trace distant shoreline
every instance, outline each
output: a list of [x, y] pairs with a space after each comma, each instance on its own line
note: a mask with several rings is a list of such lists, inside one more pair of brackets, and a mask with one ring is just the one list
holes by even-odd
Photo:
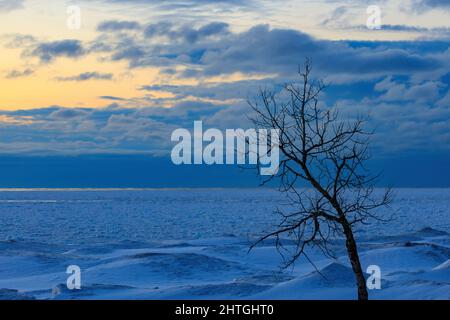
[[[105, 188], [85, 187], [69, 188], [71, 187], [65, 188], [0, 188], [0, 192], [44, 192], [49, 191], [72, 192], [80, 191], [85, 192], [96, 192], [100, 191], [104, 192], [115, 191], [204, 191], [211, 190], [209, 191], [232, 190], [269, 190], [278, 191], [278, 189], [273, 187], [269, 187], [265, 186], [266, 187], [173, 187], [151, 188], [123, 188], [119, 187]], [[400, 187], [392, 189], [396, 190], [445, 190], [450, 189], [450, 187]], [[386, 187], [378, 187], [375, 189], [383, 189]]]
[[0, 188], [0, 192], [28, 192], [51, 191], [108, 191], [166, 191], [175, 191], [179, 190], [181, 191], [185, 191], [218, 190], [273, 190], [277, 190], [276, 188], [262, 187], [261, 188], [255, 187], [241, 187], [243, 188], [235, 187], [182, 187], [176, 188], [178, 187], [170, 188], [172, 187], [164, 188], [122, 188], [118, 187], [114, 188], [97, 188], [87, 187], [85, 188]]

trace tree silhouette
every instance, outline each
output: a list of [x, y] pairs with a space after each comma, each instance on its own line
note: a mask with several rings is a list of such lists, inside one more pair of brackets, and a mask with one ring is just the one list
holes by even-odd
[[[307, 58], [304, 67], [299, 70], [300, 84], [291, 83], [284, 86], [282, 92], [276, 93], [272, 90], [262, 89], [258, 98], [248, 102], [256, 114], [252, 120], [257, 128], [274, 129], [279, 131], [280, 166], [277, 174], [267, 179], [263, 183], [276, 179], [279, 183], [281, 191], [287, 195], [291, 205], [295, 208], [292, 212], [278, 211], [282, 218], [277, 229], [259, 239], [252, 248], [267, 239], [275, 238], [279, 252], [289, 252], [285, 267], [292, 265], [299, 257], [304, 256], [313, 264], [305, 250], [311, 246], [319, 247], [326, 255], [334, 256], [328, 247], [331, 239], [337, 236], [344, 236], [347, 254], [356, 278], [359, 300], [368, 300], [368, 293], [364, 274], [359, 257], [357, 243], [354, 236], [354, 227], [372, 218], [378, 219], [374, 211], [377, 207], [388, 206], [392, 199], [391, 189], [386, 189], [382, 195], [376, 195], [374, 186], [378, 176], [370, 175], [364, 165], [369, 158], [368, 151], [369, 136], [373, 133], [364, 131], [365, 120], [359, 117], [355, 120], [345, 120], [340, 117], [337, 108], [326, 108], [321, 106], [320, 98], [327, 86], [321, 81], [311, 80], [311, 61]], [[286, 251], [281, 239], [282, 235], [295, 239], [295, 251]], [[268, 139], [267, 147], [270, 151], [273, 145]]]

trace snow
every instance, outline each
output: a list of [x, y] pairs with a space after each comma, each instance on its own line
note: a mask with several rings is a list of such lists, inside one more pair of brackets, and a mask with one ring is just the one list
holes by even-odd
[[[355, 280], [340, 238], [330, 244], [336, 254], [336, 260], [323, 256], [319, 249], [309, 248], [308, 255], [315, 263], [317, 270], [304, 259], [300, 259], [295, 266], [287, 269], [280, 268], [283, 262], [272, 241], [267, 241], [248, 253], [249, 247], [264, 230], [270, 230], [279, 218], [271, 212], [282, 202], [280, 196], [273, 190], [113, 190], [29, 191], [0, 192], [0, 240], [0, 276], [0, 299], [356, 299]], [[369, 291], [371, 299], [450, 299], [450, 190], [405, 190], [397, 190], [397, 200], [393, 207], [398, 219], [386, 224], [375, 223], [358, 231], [360, 257], [364, 268], [378, 264], [382, 273], [382, 289]], [[81, 269], [82, 290], [68, 290], [66, 268], [70, 265], [78, 265]]]

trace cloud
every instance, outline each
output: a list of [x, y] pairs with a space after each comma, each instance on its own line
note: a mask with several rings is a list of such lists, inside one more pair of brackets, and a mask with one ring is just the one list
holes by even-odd
[[424, 32], [434, 30], [432, 29], [423, 27], [404, 25], [396, 25], [388, 24], [384, 24], [380, 26], [381, 31], [382, 30], [391, 31], [413, 32]]
[[419, 11], [424, 11], [432, 9], [450, 9], [450, 2], [447, 0], [415, 0], [412, 2], [413, 8], [414, 8]]
[[111, 73], [88, 72], [85, 72], [78, 75], [66, 77], [57, 77], [56, 79], [59, 81], [76, 81], [78, 82], [92, 80], [112, 80], [113, 78], [113, 74]]
[[213, 36], [227, 34], [229, 33], [229, 25], [225, 23], [219, 22], [213, 22], [202, 26], [198, 28], [193, 28], [193, 27], [184, 25], [180, 27], [168, 22], [159, 22], [161, 23], [151, 24], [147, 26], [144, 32], [145, 38], [151, 38], [159, 36], [169, 37], [168, 38], [173, 41], [178, 40], [182, 40], [189, 43], [194, 43], [200, 40]]
[[26, 77], [32, 75], [34, 72], [35, 71], [29, 68], [27, 68], [23, 70], [12, 70], [7, 73], [6, 76], [7, 79], [13, 79], [17, 78]]
[[435, 59], [426, 58], [409, 52], [405, 50], [384, 48], [383, 50], [351, 47], [344, 42], [320, 41], [298, 31], [282, 29], [271, 29], [267, 26], [257, 26], [246, 32], [237, 35], [217, 50], [208, 50], [203, 54], [201, 61], [205, 66], [203, 72], [207, 75], [213, 75], [236, 72], [259, 73], [264, 70], [265, 73], [291, 74], [293, 66], [298, 65], [307, 56], [312, 57], [317, 69], [323, 73], [350, 74], [356, 76], [360, 74], [382, 74], [388, 72], [408, 73], [433, 69], [440, 66], [440, 62]]
[[[76, 40], [67, 40], [41, 43], [34, 39], [22, 39], [33, 54], [44, 62], [50, 62], [59, 57], [76, 57], [100, 52], [109, 59], [127, 61], [130, 68], [158, 67], [161, 71], [158, 83], [142, 84], [136, 96], [124, 98], [97, 92], [101, 99], [113, 102], [108, 108], [66, 108], [57, 106], [35, 110], [26, 110], [0, 113], [9, 123], [0, 123], [3, 146], [9, 151], [21, 146], [23, 152], [34, 152], [48, 146], [47, 152], [63, 153], [106, 152], [124, 153], [143, 152], [167, 153], [170, 149], [170, 133], [173, 128], [184, 127], [191, 128], [193, 120], [203, 120], [209, 126], [220, 128], [232, 128], [245, 126], [249, 109], [244, 100], [257, 94], [259, 88], [279, 86], [285, 82], [295, 79], [298, 65], [308, 56], [313, 59], [314, 76], [332, 80], [335, 89], [324, 97], [326, 105], [340, 104], [351, 116], [367, 112], [372, 116], [371, 125], [377, 128], [377, 146], [381, 154], [387, 150], [428, 149], [439, 143], [439, 148], [450, 149], [450, 142], [442, 137], [450, 137], [450, 128], [444, 125], [450, 116], [448, 82], [444, 76], [450, 71], [448, 43], [427, 41], [404, 42], [330, 41], [317, 39], [298, 30], [275, 28], [265, 25], [258, 25], [246, 30], [231, 31], [226, 23], [212, 22], [207, 24], [155, 23], [134, 29], [114, 24], [99, 29], [100, 34], [95, 43], [82, 43]], [[92, 71], [60, 78], [65, 81], [110, 80], [114, 75]], [[173, 93], [163, 98], [156, 91]], [[409, 29], [401, 26], [390, 26], [392, 30]], [[116, 30], [133, 30], [137, 32], [110, 32]], [[192, 81], [180, 81], [184, 77], [193, 77]], [[21, 125], [13, 119], [27, 119]], [[186, 86], [178, 83], [195, 83]], [[93, 52], [93, 45], [99, 50]]]
[[378, 98], [383, 101], [415, 101], [426, 102], [430, 104], [434, 103], [440, 96], [440, 91], [446, 87], [442, 82], [436, 81], [426, 81], [416, 84], [408, 84], [406, 81], [400, 82], [393, 81], [392, 77], [388, 77], [376, 84], [374, 88], [376, 91], [384, 93]]
[[31, 117], [23, 116], [16, 116], [0, 115], [0, 123], [3, 125], [19, 126], [28, 125], [32, 123]]
[[440, 99], [437, 103], [437, 106], [444, 108], [450, 109], [450, 91], [448, 91], [445, 95], [445, 96]]
[[138, 22], [132, 21], [125, 21], [107, 20], [109, 21], [104, 21], [99, 24], [97, 28], [98, 31], [105, 32], [109, 32], [129, 30], [138, 30], [142, 27], [141, 26]]
[[90, 115], [90, 110], [88, 109], [75, 109], [77, 108], [69, 109], [61, 108], [53, 112], [48, 116], [50, 120], [51, 119], [66, 120], [84, 118]]
[[[102, 0], [111, 3], [119, 4], [142, 5], [146, 5], [156, 7], [160, 10], [165, 10], [169, 11], [181, 9], [190, 9], [199, 7], [212, 6], [216, 9], [219, 7], [222, 7], [229, 10], [230, 7], [234, 7], [241, 8], [248, 7], [253, 5], [255, 1], [253, 0], [182, 0], [184, 1], [176, 0]], [[261, 3], [257, 1], [255, 2]]]
[[326, 27], [333, 28], [344, 28], [349, 26], [349, 21], [353, 20], [355, 14], [351, 12], [350, 7], [347, 5], [343, 5], [345, 6], [340, 6], [334, 9], [332, 13], [326, 18], [321, 22], [321, 25]]
[[138, 44], [136, 44], [134, 40], [130, 39], [125, 39], [118, 44], [117, 44], [113, 51], [111, 58], [114, 61], [125, 60], [129, 60], [131, 66], [135, 63], [132, 61], [138, 61], [147, 54], [144, 47], [142, 47]]
[[19, 9], [23, 8], [25, 0], [0, 0], [0, 12], [8, 12]]
[[106, 100], [121, 101], [125, 101], [126, 99], [120, 97], [112, 96], [100, 96], [99, 98]]
[[[445, 67], [445, 60], [430, 54], [419, 53], [415, 50], [410, 50], [402, 45], [378, 45], [374, 43], [361, 43], [356, 46], [352, 42], [319, 40], [297, 30], [272, 28], [267, 25], [259, 25], [242, 32], [229, 33], [227, 24], [214, 23], [195, 28], [164, 23], [148, 25], [141, 37], [123, 37], [111, 43], [111, 60], [127, 60], [131, 68], [155, 66], [174, 71], [177, 66], [183, 66], [184, 71], [181, 76], [195, 78], [207, 77], [239, 73], [249, 75], [273, 75], [283, 77], [291, 75], [293, 70], [308, 56], [313, 59], [317, 71], [333, 80], [346, 79], [358, 80], [378, 77], [388, 74], [404, 74], [430, 72]], [[166, 37], [168, 41], [160, 40], [159, 37]]]
[[66, 108], [57, 106], [39, 109], [10, 111], [0, 111], [0, 130], [2, 134], [1, 143], [3, 147], [3, 153], [16, 153], [19, 147], [21, 154], [74, 154], [97, 153], [131, 153], [168, 154], [172, 144], [170, 138], [172, 131], [180, 127], [191, 127], [194, 120], [209, 117], [226, 107], [213, 104], [191, 101], [185, 101], [169, 109], [156, 106], [148, 108], [121, 108], [116, 105], [112, 107], [102, 108]]
[[[178, 99], [183, 99], [193, 97], [221, 101], [236, 99], [243, 100], [250, 96], [259, 90], [259, 88], [269, 85], [277, 85], [276, 81], [269, 78], [263, 78], [265, 79], [251, 80], [253, 79], [245, 80], [241, 80], [230, 82], [208, 82], [204, 83], [202, 82], [196, 85], [178, 85], [162, 84], [144, 85], [139, 89], [151, 92], [159, 91], [172, 93]], [[282, 80], [277, 84], [283, 85]]]
[[[300, 31], [291, 29], [272, 28], [267, 25], [258, 25], [240, 32], [230, 32], [228, 23], [212, 22], [197, 26], [164, 22], [154, 23], [137, 30], [134, 34], [124, 33], [115, 33], [110, 31], [124, 28], [124, 24], [109, 21], [95, 41], [84, 44], [77, 40], [65, 40], [52, 42], [28, 44], [30, 48], [24, 51], [25, 55], [38, 57], [43, 62], [50, 62], [61, 56], [74, 58], [89, 54], [102, 54], [102, 59], [109, 59], [113, 61], [127, 61], [130, 68], [159, 67], [162, 73], [176, 77], [195, 78], [231, 75], [237, 73], [249, 76], [260, 76], [285, 77], [291, 75], [293, 69], [307, 57], [311, 57], [319, 74], [333, 81], [360, 81], [395, 74], [430, 73], [447, 67], [446, 59], [435, 54], [422, 45], [420, 51], [413, 47], [421, 44], [417, 41], [414, 45], [397, 42], [388, 43], [320, 40]], [[403, 26], [389, 26], [389, 28], [411, 30]]]
[[[245, 100], [250, 94], [257, 95], [258, 87], [274, 87], [282, 83], [280, 79], [241, 80], [229, 83], [207, 83], [199, 85], [149, 85], [140, 89], [148, 91], [172, 91], [177, 97], [173, 99], [174, 105], [170, 108], [166, 108], [156, 99], [149, 98], [149, 107], [132, 107], [122, 108], [120, 104], [128, 104], [129, 100], [112, 96], [102, 96], [106, 99], [117, 102], [106, 108], [65, 108], [57, 106], [42, 109], [9, 111], [0, 111], [0, 119], [6, 119], [5, 123], [0, 123], [4, 153], [15, 153], [19, 147], [21, 153], [72, 154], [95, 153], [148, 153], [162, 155], [167, 155], [171, 149], [170, 134], [177, 127], [191, 128], [194, 120], [204, 120], [205, 126], [223, 129], [230, 128], [244, 128], [250, 126], [247, 116], [251, 116], [251, 112]], [[410, 151], [423, 152], [431, 148], [435, 151], [450, 151], [450, 132], [450, 128], [447, 122], [450, 115], [448, 86], [445, 79], [431, 79], [423, 81], [413, 81], [408, 77], [402, 76], [398, 77], [391, 76], [376, 80], [369, 80], [367, 92], [361, 94], [361, 98], [356, 98], [354, 92], [360, 89], [361, 84], [350, 83], [333, 86], [324, 98], [324, 103], [329, 106], [338, 105], [344, 114], [351, 116], [358, 114], [371, 114], [370, 128], [376, 129], [373, 146], [378, 155], [393, 153], [398, 155]], [[193, 99], [194, 97], [212, 99], [210, 102]], [[237, 93], [237, 88], [245, 88]], [[232, 102], [226, 101], [237, 98]]]
[[146, 114], [140, 109], [116, 108], [67, 108], [56, 106], [47, 108], [27, 110], [7, 111], [0, 111], [0, 130], [2, 134], [1, 142], [3, 153], [38, 154], [50, 155], [55, 154], [123, 153], [136, 153], [159, 154], [164, 150], [168, 150], [171, 144], [170, 134], [178, 126], [166, 122], [162, 122], [154, 117]]
[[81, 56], [85, 54], [86, 52], [80, 40], [62, 40], [60, 41], [55, 41], [51, 42], [39, 43], [29, 54], [29, 55], [38, 57], [42, 62], [50, 62], [58, 57], [63, 57], [76, 58]]
[[36, 38], [35, 37], [31, 35], [17, 34], [9, 34], [11, 35], [6, 35], [2, 36], [8, 41], [4, 44], [6, 48], [14, 48], [12, 49], [21, 48], [25, 48], [34, 45], [38, 42]]

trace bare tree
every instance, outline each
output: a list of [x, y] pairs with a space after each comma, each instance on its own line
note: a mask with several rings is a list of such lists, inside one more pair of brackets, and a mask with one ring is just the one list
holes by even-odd
[[[377, 197], [374, 187], [377, 176], [369, 175], [364, 165], [368, 157], [368, 139], [371, 133], [364, 130], [365, 120], [359, 117], [352, 120], [345, 120], [341, 118], [336, 108], [322, 108], [319, 100], [326, 86], [322, 81], [311, 80], [311, 61], [307, 59], [303, 69], [299, 69], [300, 84], [286, 84], [281, 93], [276, 94], [273, 90], [262, 89], [259, 98], [248, 102], [257, 115], [252, 120], [257, 128], [274, 129], [279, 131], [280, 164], [278, 173], [263, 182], [278, 179], [281, 191], [287, 194], [290, 204], [294, 208], [292, 212], [278, 211], [282, 216], [282, 220], [277, 230], [266, 235], [254, 244], [252, 248], [268, 238], [275, 238], [278, 250], [285, 249], [282, 244], [281, 237], [286, 236], [295, 238], [295, 251], [289, 251], [289, 257], [286, 261], [286, 266], [292, 265], [302, 255], [313, 264], [305, 250], [310, 246], [319, 247], [326, 255], [334, 256], [329, 249], [330, 239], [340, 236], [344, 236], [349, 260], [356, 278], [359, 300], [369, 299], [364, 274], [359, 258], [357, 245], [354, 235], [354, 229], [357, 224], [364, 223], [370, 218], [381, 219], [376, 217], [374, 209], [383, 206], [388, 206], [391, 201], [392, 195], [390, 188]], [[267, 147], [270, 151], [271, 143], [269, 139]]]

